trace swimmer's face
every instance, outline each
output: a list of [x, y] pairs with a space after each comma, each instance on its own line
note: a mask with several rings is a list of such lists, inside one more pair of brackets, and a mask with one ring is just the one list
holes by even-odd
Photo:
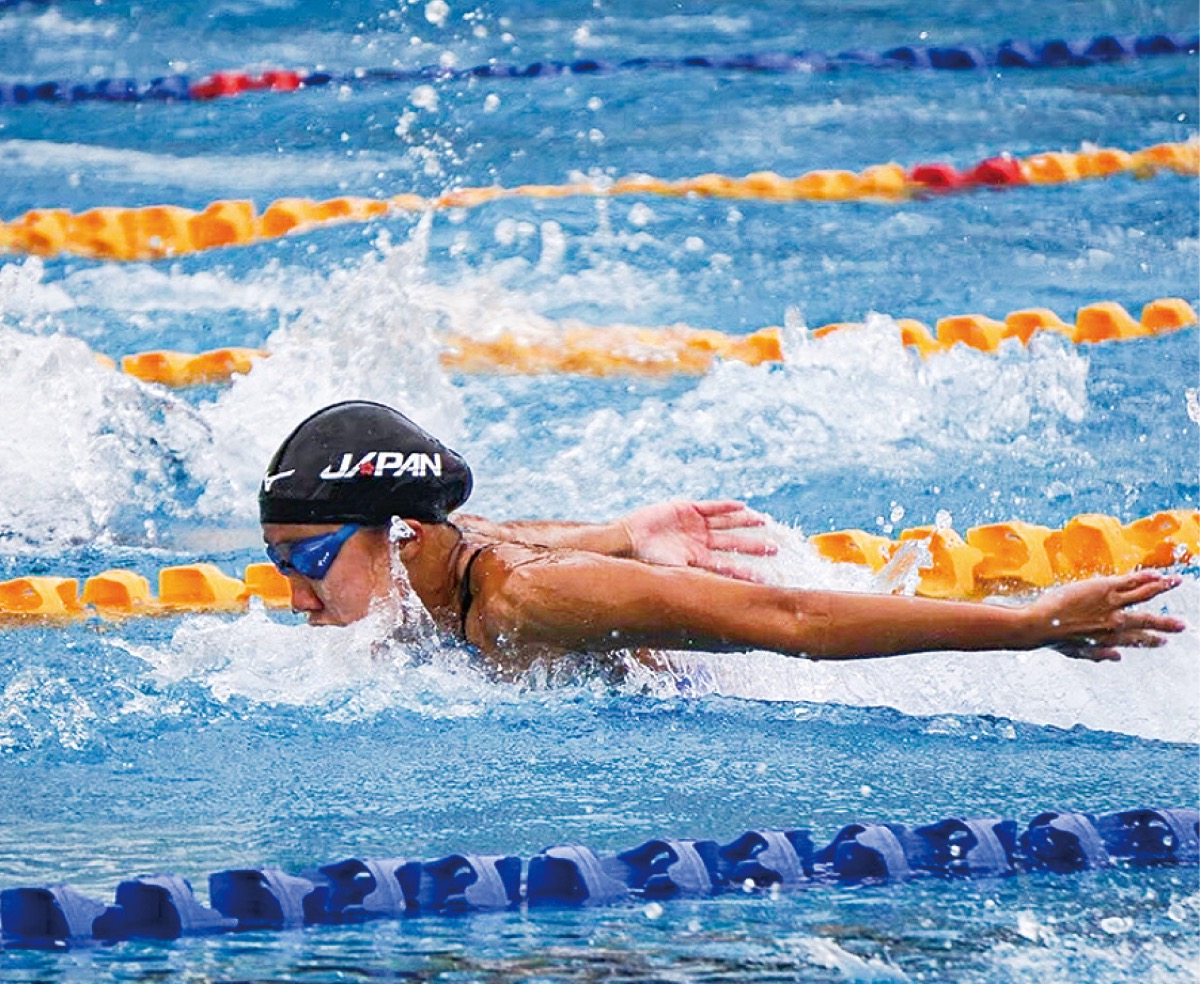
[[[391, 588], [390, 554], [386, 530], [379, 528], [361, 528], [343, 544], [323, 579], [312, 579], [294, 571], [287, 572], [292, 591], [292, 610], [306, 614], [310, 625], [347, 625], [366, 617], [373, 600], [386, 596]], [[264, 524], [262, 528], [265, 542], [287, 554], [289, 545], [308, 538], [338, 531], [342, 525], [322, 525]]]

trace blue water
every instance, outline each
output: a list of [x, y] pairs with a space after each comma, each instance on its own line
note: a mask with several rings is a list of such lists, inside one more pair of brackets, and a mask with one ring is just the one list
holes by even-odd
[[[811, 344], [799, 328], [831, 321], [1052, 307], [1065, 317], [1094, 300], [1200, 299], [1196, 181], [1167, 174], [886, 205], [614, 199], [514, 200], [422, 221], [407, 216], [153, 264], [118, 266], [77, 259], [0, 260], [0, 574], [89, 574], [206, 559], [235, 572], [260, 556], [252, 496], [268, 454], [302, 415], [336, 398], [365, 397], [400, 405], [461, 448], [477, 470], [476, 511], [495, 517], [606, 518], [661, 496], [740, 496], [773, 515], [784, 552], [768, 573], [787, 584], [881, 590], [879, 583], [816, 559], [800, 534], [850, 526], [889, 532], [949, 515], [957, 528], [1013, 517], [1054, 525], [1087, 510], [1128, 518], [1198, 504], [1197, 331], [1078, 349], [1052, 337], [990, 355], [961, 350], [923, 363], [897, 345], [887, 322]], [[679, 657], [674, 671], [613, 686], [584, 673], [498, 684], [453, 648], [380, 646], [371, 627], [313, 631], [280, 614], [0, 629], [0, 887], [62, 880], [104, 899], [125, 876], [171, 869], [203, 888], [207, 872], [269, 862], [297, 869], [351, 855], [434, 857], [466, 849], [526, 855], [570, 839], [608, 852], [660, 835], [731, 838], [750, 826], [809, 826], [819, 844], [854, 819], [922, 823], [946, 816], [1197, 804], [1200, 583], [1193, 567], [1167, 606], [1194, 627], [1162, 650], [1095, 667], [1044, 653], [935, 656], [829, 667], [764, 655]], [[32, 207], [207, 203], [218, 198], [392, 194], [645, 172], [665, 177], [943, 160], [964, 166], [994, 153], [1143, 145], [1197, 135], [1195, 59], [1163, 58], [1062, 72], [983, 74], [877, 72], [776, 76], [705, 72], [436, 83], [436, 106], [407, 86], [265, 94], [194, 105], [0, 107], [0, 217]], [[1200, 953], [1198, 872], [1162, 869], [968, 883], [920, 882], [592, 911], [515, 913], [42, 954], [0, 952], [0, 980], [795, 980], [1192, 980]], [[422, 4], [207, 2], [190, 5], [67, 2], [0, 13], [0, 73], [6, 81], [209, 71], [226, 68], [456, 64], [929, 44], [1194, 30], [1193, 3], [941, 3], [936, 10], [900, 2], [715, 4], [535, 3], [458, 7], [437, 27]], [[435, 360], [437, 333], [557, 332], [568, 322], [691, 325], [737, 332], [788, 324], [788, 364], [665, 380], [447, 376]], [[103, 370], [92, 358], [154, 348], [201, 349], [230, 344], [266, 346], [274, 356], [232, 387], [170, 393]]]

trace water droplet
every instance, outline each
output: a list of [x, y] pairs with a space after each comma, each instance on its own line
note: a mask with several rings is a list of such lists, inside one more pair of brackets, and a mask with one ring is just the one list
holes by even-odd
[[1100, 921], [1100, 928], [1106, 933], [1113, 935], [1119, 935], [1127, 932], [1134, 926], [1134, 920], [1129, 917], [1110, 916]]
[[426, 5], [424, 13], [425, 19], [430, 23], [440, 27], [444, 26], [451, 10], [449, 6], [444, 0], [431, 0]]

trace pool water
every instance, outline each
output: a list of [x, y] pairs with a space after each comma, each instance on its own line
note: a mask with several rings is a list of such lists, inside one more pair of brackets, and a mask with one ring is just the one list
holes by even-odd
[[[85, 577], [119, 565], [153, 577], [165, 565], [211, 559], [233, 574], [261, 556], [253, 496], [270, 452], [302, 416], [335, 399], [370, 398], [401, 406], [464, 453], [477, 472], [471, 508], [490, 517], [605, 519], [662, 496], [739, 497], [772, 515], [782, 554], [764, 572], [783, 584], [881, 591], [875, 578], [821, 561], [803, 535], [851, 526], [886, 533], [948, 517], [957, 529], [1011, 517], [1056, 526], [1085, 511], [1136, 517], [1198, 504], [1197, 330], [1083, 348], [1049, 336], [990, 355], [961, 348], [923, 362], [899, 345], [890, 319], [1048, 306], [1067, 318], [1084, 303], [1197, 297], [1200, 247], [1194, 179], [1163, 175], [960, 195], [889, 205], [664, 199], [516, 199], [424, 218], [400, 216], [150, 264], [5, 257], [0, 265], [0, 579], [35, 572]], [[750, 827], [808, 827], [819, 845], [852, 820], [928, 823], [949, 815], [1032, 817], [1043, 810], [1197, 805], [1200, 585], [1194, 565], [1164, 605], [1192, 626], [1165, 647], [1108, 666], [1070, 662], [1052, 653], [935, 655], [826, 666], [764, 654], [677, 656], [670, 671], [613, 684], [584, 672], [501, 683], [452, 645], [380, 645], [377, 625], [315, 631], [279, 612], [0, 628], [0, 887], [64, 881], [101, 899], [134, 874], [174, 870], [203, 890], [207, 872], [268, 863], [296, 870], [350, 856], [438, 857], [463, 850], [528, 855], [561, 841], [617, 852], [653, 836], [732, 838]], [[344, 87], [185, 104], [0, 106], [1, 218], [35, 207], [206, 203], [220, 199], [377, 195], [649, 173], [666, 178], [941, 160], [964, 166], [994, 154], [1181, 141], [1197, 135], [1196, 59], [1183, 56], [1047, 72], [754, 74], [703, 70]], [[0, 956], [0, 980], [722, 980], [1193, 981], [1200, 952], [1200, 884], [1194, 867], [812, 889], [590, 910], [538, 910]], [[764, 51], [863, 48], [1196, 30], [1194, 3], [941, 3], [935, 12], [896, 0], [748, 4], [532, 3], [437, 5], [216, 0], [184, 6], [110, 1], [0, 10], [4, 80], [81, 79], [280, 66], [350, 68]], [[735, 334], [786, 325], [787, 363], [663, 379], [447, 375], [436, 359], [440, 334], [555, 333], [568, 323], [708, 326]], [[94, 357], [161, 348], [195, 351], [226, 345], [266, 346], [273, 356], [230, 385], [171, 392], [101, 368]], [[865, 330], [812, 342], [801, 329], [873, 314]]]

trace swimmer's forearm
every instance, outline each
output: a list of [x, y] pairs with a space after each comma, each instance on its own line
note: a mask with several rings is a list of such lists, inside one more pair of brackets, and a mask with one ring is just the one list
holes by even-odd
[[814, 659], [848, 659], [942, 650], [980, 651], [1030, 649], [1049, 641], [1053, 634], [1050, 626], [1040, 626], [1029, 607], [1013, 607], [896, 596], [823, 592], [795, 592], [800, 596], [800, 652]]
[[762, 648], [811, 659], [842, 660], [882, 657], [941, 650], [971, 651], [1029, 649], [1049, 639], [1049, 632], [1039, 632], [1028, 609], [897, 596], [768, 588], [749, 587], [745, 597], [738, 606], [713, 605], [698, 620], [705, 631], [689, 642], [702, 648], [706, 641], [727, 648]]

